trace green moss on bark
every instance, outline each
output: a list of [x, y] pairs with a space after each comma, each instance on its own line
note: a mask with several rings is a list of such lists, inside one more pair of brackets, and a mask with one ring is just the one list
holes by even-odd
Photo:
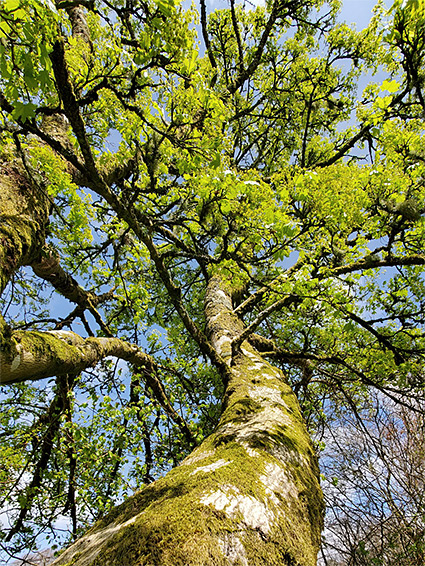
[[[315, 546], [310, 539], [306, 541], [306, 507], [301, 517], [295, 514], [292, 501], [282, 496], [273, 503], [267, 493], [267, 483], [259, 479], [267, 474], [267, 465], [277, 464], [273, 456], [261, 454], [250, 456], [240, 444], [232, 442], [216, 449], [214, 453], [198, 461], [183, 465], [170, 472], [166, 477], [147, 487], [114, 511], [109, 517], [99, 523], [87, 536], [92, 537], [115, 524], [124, 524], [136, 516], [134, 522], [121, 527], [108, 541], [93, 562], [93, 566], [123, 565], [154, 566], [221, 566], [240, 563], [251, 566], [294, 565], [311, 565], [315, 563]], [[231, 496], [250, 498], [276, 517], [268, 531], [259, 529], [246, 524], [247, 517], [239, 511], [229, 516], [228, 508], [221, 509], [201, 502], [208, 494], [221, 491]], [[239, 561], [230, 562], [225, 556], [226, 544], [242, 553]], [[207, 471], [208, 466], [220, 460], [226, 461], [217, 470]], [[302, 494], [301, 500], [306, 499], [305, 506], [312, 504], [312, 498]], [[320, 519], [321, 498], [317, 497], [317, 505]]]
[[[57, 336], [48, 332], [26, 331], [19, 331], [9, 332], [3, 333], [3, 343], [0, 362], [2, 367], [2, 372], [0, 376], [0, 380], [6, 383], [13, 383], [25, 380], [33, 380], [71, 372], [80, 371], [89, 365], [88, 360], [82, 353], [80, 348], [68, 343]], [[84, 340], [80, 339], [83, 344]]]
[[13, 273], [22, 265], [29, 264], [36, 255], [44, 241], [44, 233], [48, 218], [49, 210], [49, 203], [47, 198], [43, 196], [40, 190], [33, 186], [26, 175], [16, 166], [0, 162], [0, 215], [1, 219], [0, 228], [0, 293], [3, 291]]

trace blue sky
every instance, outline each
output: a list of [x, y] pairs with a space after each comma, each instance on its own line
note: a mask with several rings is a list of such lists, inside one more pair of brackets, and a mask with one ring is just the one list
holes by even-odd
[[[341, 19], [346, 21], [348, 23], [355, 23], [358, 29], [366, 27], [370, 20], [373, 7], [377, 4], [377, 0], [343, 0]], [[389, 0], [383, 3], [389, 7], [390, 5]]]
[[[349, 23], [356, 23], [357, 29], [361, 29], [367, 26], [370, 20], [374, 6], [378, 3], [378, 0], [342, 0], [342, 6], [341, 19]], [[227, 7], [229, 3], [225, 0], [207, 0], [207, 5], [210, 9]], [[248, 0], [254, 5], [265, 5], [265, 0]], [[394, 0], [383, 0], [383, 4], [390, 7]]]

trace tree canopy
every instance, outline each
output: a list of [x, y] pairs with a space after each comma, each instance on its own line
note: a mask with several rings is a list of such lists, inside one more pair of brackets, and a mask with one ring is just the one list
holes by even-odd
[[[232, 1], [212, 11], [204, 0], [192, 8], [173, 0], [4, 0], [0, 6], [0, 285], [2, 312], [0, 319], [1, 446], [0, 451], [1, 548], [12, 558], [47, 536], [59, 543], [75, 539], [98, 518], [98, 534], [134, 519], [142, 506], [150, 505], [153, 532], [161, 532], [155, 517], [178, 495], [175, 479], [188, 487], [188, 500], [196, 502], [196, 514], [214, 508], [204, 532], [209, 559], [194, 554], [191, 564], [315, 564], [322, 525], [322, 501], [316, 461], [340, 415], [361, 416], [374, 399], [403, 407], [403, 423], [424, 409], [425, 208], [424, 96], [425, 6], [422, 0], [396, 1], [390, 10], [378, 2], [369, 26], [360, 31], [338, 21], [339, 1], [271, 0], [260, 6]], [[189, 527], [178, 536], [170, 529], [168, 554], [156, 556], [147, 542], [130, 564], [185, 564]], [[257, 479], [218, 472], [231, 461], [241, 473], [254, 456], [259, 458]], [[203, 458], [215, 480], [178, 479], [204, 476], [192, 467]], [[113, 506], [144, 486], [148, 486], [118, 510]], [[115, 565], [118, 556], [107, 548], [101, 556]], [[213, 560], [212, 532], [219, 533]], [[284, 517], [276, 533], [274, 516]], [[291, 528], [300, 539], [291, 543]]]

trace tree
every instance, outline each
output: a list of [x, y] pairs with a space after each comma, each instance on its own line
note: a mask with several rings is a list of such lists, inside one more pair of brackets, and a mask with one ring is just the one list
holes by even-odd
[[373, 565], [397, 565], [412, 566], [424, 562], [425, 542], [424, 515], [424, 426], [423, 409], [415, 413], [378, 395], [365, 404], [359, 412], [362, 420], [352, 424], [346, 414], [341, 416], [338, 425], [328, 432], [334, 437], [327, 445], [328, 458], [322, 453], [322, 469], [333, 485], [327, 492], [328, 517], [324, 549], [325, 563], [333, 559], [339, 564], [364, 566]]
[[[90, 520], [99, 519], [95, 526], [57, 559], [56, 564], [284, 564], [315, 565], [324, 512], [316, 452], [309, 434], [320, 427], [332, 399], [353, 410], [372, 390], [404, 403], [423, 394], [423, 290], [424, 241], [423, 64], [425, 25], [422, 2], [397, 3], [389, 17], [379, 6], [368, 28], [359, 33], [336, 21], [338, 2], [276, 0], [255, 9], [230, 2], [230, 8], [209, 13], [201, 0], [199, 27], [194, 9], [185, 10], [171, 0], [49, 3], [38, 0], [5, 0], [0, 10], [1, 91], [1, 215], [0, 259], [4, 312], [1, 322], [1, 380], [4, 385], [2, 467], [3, 502], [11, 518], [1, 543], [10, 555], [31, 545], [40, 531], [53, 530], [60, 515], [69, 514], [73, 539]], [[44, 291], [49, 287], [75, 305], [65, 316], [48, 312]], [[383, 84], [369, 84], [359, 99], [356, 86], [361, 75], [379, 70], [387, 74]], [[114, 501], [145, 484], [142, 489], [113, 509]], [[357, 126], [343, 127], [355, 110]], [[36, 382], [54, 378], [45, 389]]]

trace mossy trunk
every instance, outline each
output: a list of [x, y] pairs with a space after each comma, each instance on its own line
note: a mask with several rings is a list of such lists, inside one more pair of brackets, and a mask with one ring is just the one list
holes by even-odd
[[17, 159], [4, 161], [0, 154], [0, 295], [4, 289], [13, 273], [22, 265], [28, 265], [39, 253], [44, 242], [45, 230], [48, 221], [49, 209], [49, 202], [42, 187], [38, 187], [28, 177], [21, 162]]
[[322, 524], [322, 500], [316, 460], [295, 396], [281, 371], [271, 366], [248, 343], [243, 343], [239, 354], [231, 360], [231, 340], [244, 328], [232, 309], [231, 299], [218, 278], [214, 278], [208, 287], [206, 299], [206, 313], [209, 336], [216, 349], [229, 363], [228, 381], [222, 417], [217, 428], [182, 464], [117, 507], [55, 561], [54, 565], [141, 566], [273, 566], [313, 566], [316, 562]]

